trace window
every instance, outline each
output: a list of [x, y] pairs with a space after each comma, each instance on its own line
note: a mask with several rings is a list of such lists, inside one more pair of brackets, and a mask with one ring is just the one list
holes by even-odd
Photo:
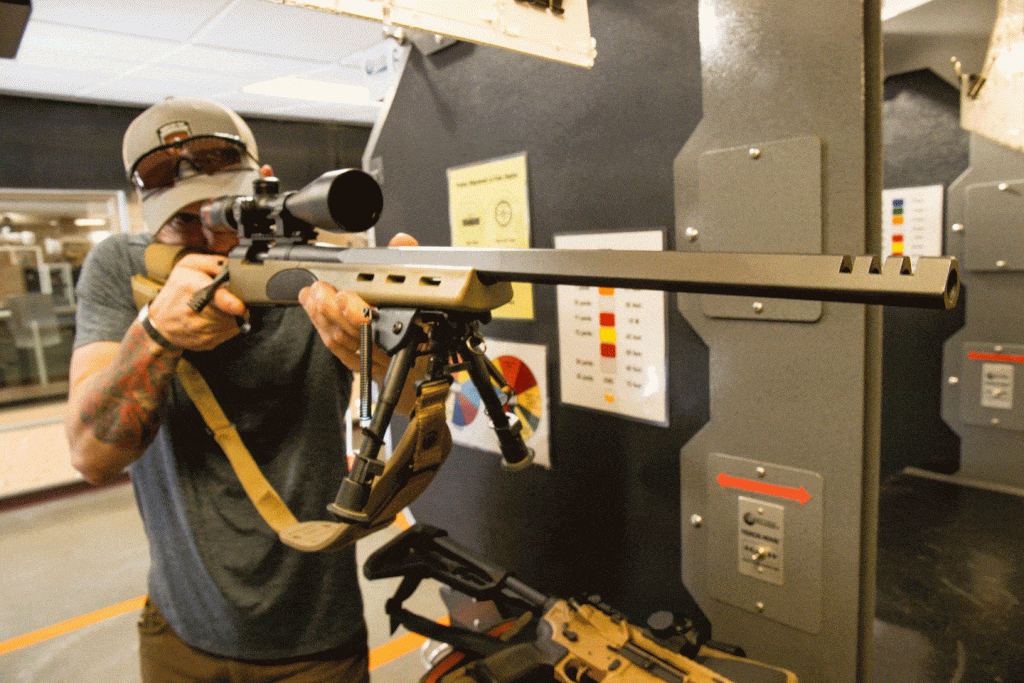
[[128, 231], [128, 210], [124, 191], [43, 190], [0, 189], [0, 405], [46, 397], [66, 395], [71, 351], [74, 334], [75, 305], [74, 286], [84, 259], [91, 247], [109, 234]]

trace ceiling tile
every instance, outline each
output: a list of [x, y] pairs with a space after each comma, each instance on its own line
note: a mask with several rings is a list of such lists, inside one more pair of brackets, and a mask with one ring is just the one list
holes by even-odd
[[75, 96], [82, 89], [100, 82], [107, 77], [103, 74], [80, 71], [41, 68], [33, 66], [24, 66], [12, 61], [0, 60], [0, 91], [16, 94], [26, 93], [34, 95]]
[[313, 80], [341, 83], [350, 83], [362, 85], [364, 83], [366, 76], [365, 70], [360, 66], [355, 64], [346, 64], [342, 65], [334, 65], [313, 70], [301, 74], [301, 77]]
[[142, 0], [32, 0], [32, 21], [50, 21], [129, 34], [180, 41], [186, 40], [225, 7], [232, 4], [232, 0]]
[[234, 90], [232, 91], [218, 93], [213, 99], [243, 115], [265, 116], [271, 110], [281, 107], [288, 99], [259, 95]]
[[149, 64], [133, 71], [129, 76], [134, 80], [146, 80], [171, 84], [183, 84], [187, 86], [194, 86], [199, 89], [220, 91], [237, 88], [238, 80], [226, 75], [183, 68], [161, 64]]
[[133, 63], [143, 62], [162, 56], [179, 47], [177, 42], [118, 34], [104, 31], [30, 20], [25, 32], [15, 61], [20, 62], [24, 59], [42, 59], [48, 53], [78, 53], [90, 55], [97, 58], [104, 58]]
[[322, 62], [289, 59], [233, 50], [193, 45], [185, 45], [182, 49], [159, 59], [158, 63], [240, 77], [246, 83], [303, 72], [311, 68], [323, 68]]
[[244, 116], [250, 116], [266, 118], [336, 121], [361, 125], [372, 125], [377, 118], [381, 108], [377, 105], [342, 105], [318, 103], [311, 103], [303, 105], [296, 105], [294, 100], [269, 96], [261, 96], [237, 91], [229, 93], [221, 93], [212, 98]]
[[169, 80], [164, 78], [145, 78], [134, 76], [128, 76], [110, 80], [94, 87], [82, 91], [82, 95], [102, 99], [114, 99], [120, 101], [144, 102], [150, 104], [160, 101], [169, 96], [188, 97], [210, 97], [225, 90], [220, 82], [205, 83]]
[[322, 120], [371, 122], [375, 120], [381, 109], [380, 105], [361, 105], [326, 103], [314, 103], [306, 105], [290, 105], [271, 110], [271, 114]]
[[354, 52], [364, 49], [382, 40], [383, 34], [381, 23], [323, 11], [280, 4], [266, 0], [239, 0], [194, 38], [194, 43], [215, 47], [224, 47], [253, 52], [327, 63], [335, 62]]

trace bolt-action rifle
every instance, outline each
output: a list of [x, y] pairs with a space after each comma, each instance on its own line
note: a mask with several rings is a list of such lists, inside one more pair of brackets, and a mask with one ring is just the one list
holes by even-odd
[[[958, 265], [952, 257], [920, 258], [914, 271], [908, 257], [891, 257], [882, 264], [873, 256], [661, 252], [645, 251], [412, 247], [398, 248], [347, 248], [316, 243], [317, 230], [359, 232], [374, 226], [383, 208], [383, 194], [371, 176], [356, 169], [330, 171], [297, 192], [280, 193], [276, 178], [256, 180], [252, 196], [221, 197], [204, 204], [200, 213], [205, 226], [236, 229], [241, 243], [228, 256], [224, 270], [189, 302], [196, 311], [208, 304], [216, 288], [223, 286], [251, 306], [295, 305], [301, 289], [319, 280], [356, 293], [371, 305], [371, 322], [362, 329], [361, 416], [363, 440], [354, 464], [328, 509], [349, 525], [378, 526], [382, 520], [366, 507], [382, 508], [371, 499], [371, 489], [386, 467], [378, 457], [384, 434], [416, 358], [428, 355], [426, 375], [417, 388], [444, 384], [445, 394], [453, 373], [466, 370], [478, 390], [498, 439], [506, 467], [527, 466], [533, 457], [520, 435], [522, 426], [506, 408], [515, 396], [497, 367], [487, 359], [479, 325], [489, 322], [492, 311], [512, 299], [511, 282], [597, 286], [699, 293], [756, 296], [951, 309], [959, 292]], [[311, 521], [282, 539], [305, 550], [320, 550], [339, 541], [337, 524]], [[370, 341], [392, 356], [375, 410], [369, 414]], [[431, 428], [424, 428], [414, 448], [450, 450], [450, 434]]]
[[[444, 530], [418, 523], [372, 553], [363, 566], [364, 575], [370, 580], [399, 577], [403, 580], [385, 606], [393, 631], [399, 626], [453, 646], [454, 652], [437, 662], [421, 683], [539, 683], [550, 681], [581, 683], [796, 683], [795, 674], [746, 658], [741, 648], [710, 641], [710, 628], [701, 628], [685, 615], [663, 610], [650, 615], [644, 628], [635, 625], [595, 595], [583, 600], [566, 600], [541, 594], [502, 568], [483, 560], [448, 537]], [[454, 611], [447, 626], [406, 610], [402, 603], [412, 595], [423, 579], [434, 579], [472, 600], [473, 614], [481, 614], [481, 603], [490, 603], [510, 616], [493, 624], [481, 623], [475, 629]]]

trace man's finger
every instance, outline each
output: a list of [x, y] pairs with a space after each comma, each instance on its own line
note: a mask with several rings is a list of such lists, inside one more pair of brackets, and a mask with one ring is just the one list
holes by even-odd
[[389, 247], [407, 247], [420, 246], [417, 240], [408, 234], [399, 232], [389, 241]]
[[246, 305], [242, 300], [227, 290], [222, 286], [217, 289], [214, 295], [213, 303], [216, 308], [231, 316], [240, 316], [244, 314], [246, 310]]
[[346, 291], [338, 292], [339, 306], [344, 314], [346, 320], [351, 324], [357, 327], [366, 323], [369, 319], [365, 314], [369, 306], [362, 298], [355, 294]]

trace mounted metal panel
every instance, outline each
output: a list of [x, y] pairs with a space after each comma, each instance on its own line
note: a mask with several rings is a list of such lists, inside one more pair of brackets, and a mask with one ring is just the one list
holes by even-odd
[[1024, 345], [1008, 345], [974, 342], [964, 344], [961, 373], [958, 380], [960, 387], [960, 414], [965, 423], [979, 426], [1020, 431], [1024, 431]]
[[[820, 138], [802, 137], [705, 152], [699, 158], [700, 207], [703, 220], [699, 242], [702, 251], [792, 254], [820, 254], [822, 244], [822, 147]], [[816, 322], [822, 314], [822, 303], [809, 301], [796, 302], [778, 298], [707, 295], [702, 298], [703, 310], [708, 317]]]
[[822, 608], [822, 536], [823, 480], [816, 472], [712, 452], [707, 459], [707, 509], [709, 545], [709, 585], [712, 595], [719, 600], [810, 633], [820, 632]]
[[[795, 324], [791, 321], [708, 317], [702, 295], [678, 295], [679, 311], [709, 349], [710, 417], [704, 428], [681, 448], [682, 578], [713, 624], [716, 638], [743, 642], [747, 653], [795, 671], [802, 683], [852, 683], [870, 678], [881, 393], [881, 313], [878, 308], [826, 302], [815, 324]], [[720, 0], [700, 3], [704, 119], [678, 155], [674, 164], [677, 248], [682, 251], [706, 250], [704, 236], [718, 236], [704, 208], [700, 166], [705, 153], [808, 138], [820, 140], [821, 238], [815, 245], [825, 252], [879, 253], [882, 215], [880, 6], [878, 2], [832, 3]], [[829, 531], [822, 539], [820, 585], [793, 580], [791, 509], [784, 504], [783, 587], [739, 572], [738, 501], [718, 506], [708, 482], [709, 463], [720, 454], [742, 454], [743, 458], [819, 475], [822, 481], [821, 526]], [[761, 188], [740, 187], [735, 181], [723, 200], [778, 195], [776, 202], [798, 201], [791, 186], [768, 173]], [[763, 248], [762, 233], [738, 230], [729, 246], [748, 244]], [[786, 613], [789, 605], [820, 603], [820, 619]], [[753, 586], [764, 596], [765, 612], [757, 612], [755, 594], [727, 594]], [[738, 585], [720, 588], [718, 574], [726, 565]], [[817, 171], [811, 161], [801, 179], [809, 184]], [[724, 524], [733, 530], [725, 542], [714, 535]], [[746, 222], [756, 218], [756, 210], [747, 210]]]
[[990, 271], [1001, 272], [1024, 271], [1024, 180], [1018, 179], [976, 184], [966, 187], [966, 204], [964, 266], [967, 270], [978, 272]]
[[[970, 136], [969, 167], [947, 190], [946, 252], [966, 265], [961, 273], [965, 294], [964, 327], [951, 336], [943, 346], [942, 418], [960, 438], [960, 468], [957, 476], [970, 480], [1024, 488], [1024, 433], [1015, 427], [1021, 388], [1016, 363], [1012, 375], [1014, 384], [1013, 409], [997, 407], [1000, 396], [989, 396], [987, 406], [981, 404], [984, 364], [991, 362], [1004, 366], [1006, 362], [971, 358], [970, 353], [1019, 355], [1005, 351], [1024, 345], [1024, 293], [1021, 276], [1021, 215], [1016, 208], [1024, 203], [1017, 192], [1024, 192], [1024, 154], [976, 134]], [[989, 380], [987, 390], [994, 392], [1001, 379], [994, 374]], [[1005, 367], [989, 368], [1008, 381], [1011, 376]], [[1004, 352], [994, 351], [1001, 343]], [[997, 261], [1007, 262], [1001, 268]]]

